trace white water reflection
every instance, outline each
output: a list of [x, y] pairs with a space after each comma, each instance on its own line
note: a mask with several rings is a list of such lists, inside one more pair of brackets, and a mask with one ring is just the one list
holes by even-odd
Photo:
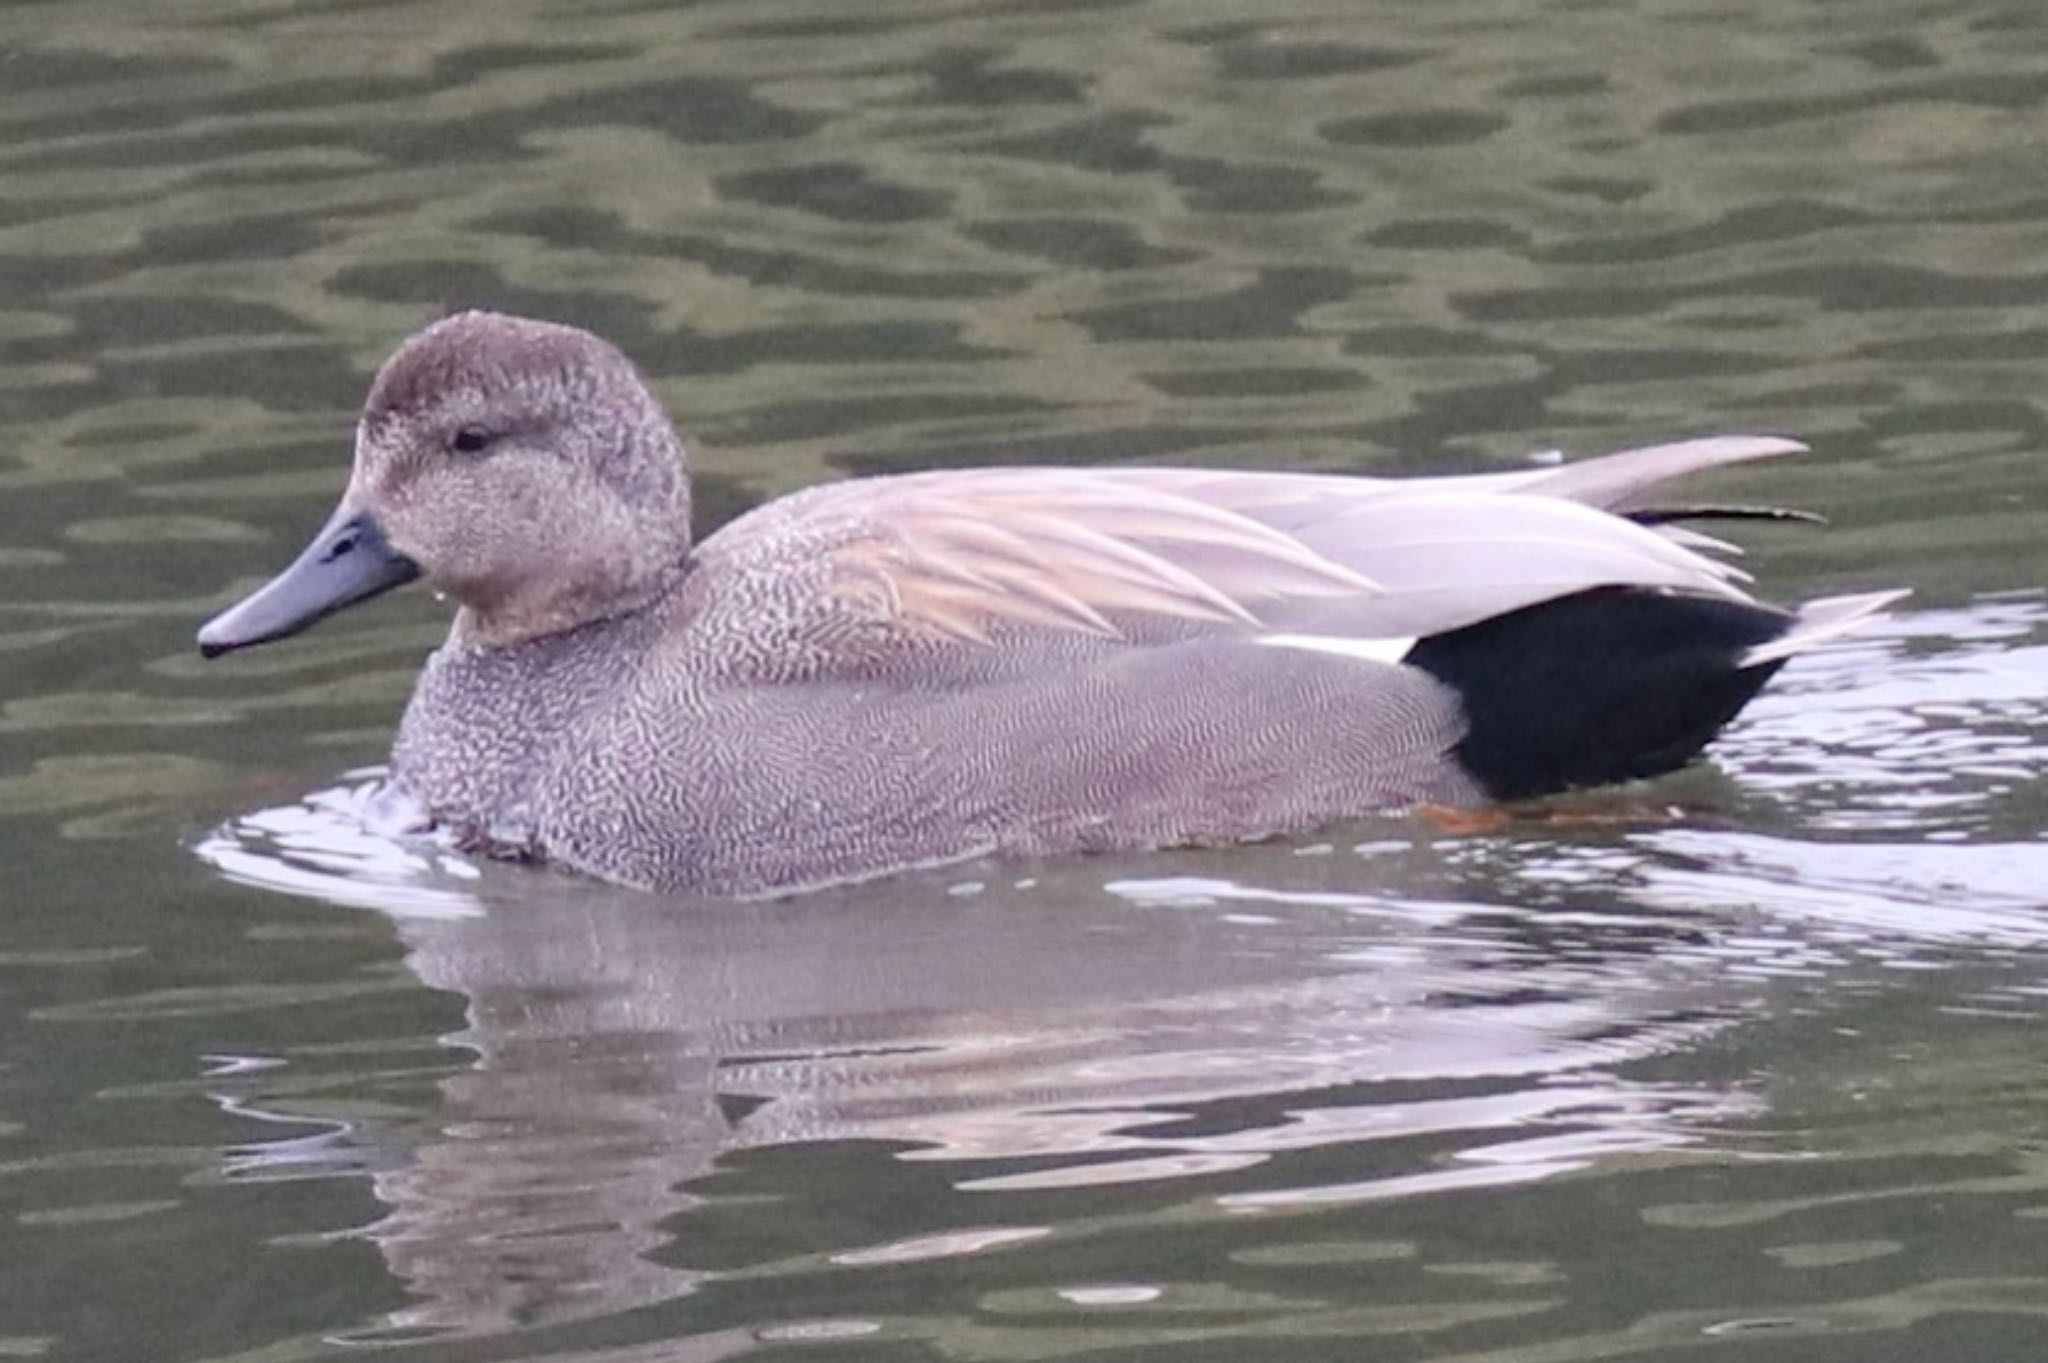
[[[689, 1186], [734, 1151], [843, 1138], [901, 1143], [899, 1158], [946, 1169], [957, 1192], [997, 1194], [1198, 1180], [1217, 1213], [1273, 1212], [1525, 1183], [1632, 1156], [1697, 1148], [1762, 1103], [1747, 1087], [1641, 1078], [1642, 1061], [1682, 1055], [1708, 1036], [1770, 1011], [1777, 990], [1805, 999], [1959, 943], [1994, 949], [2048, 946], [2048, 853], [2035, 844], [1883, 842], [1833, 826], [1827, 811], [1873, 792], [1927, 792], [1949, 777], [1872, 728], [1915, 728], [1936, 707], [1986, 721], [1938, 741], [1973, 750], [2032, 751], [2033, 728], [1998, 729], [2041, 660], [2017, 628], [1985, 631], [1890, 681], [1826, 657], [1730, 744], [1734, 782], [1794, 803], [1771, 830], [1714, 828], [1704, 815], [1596, 833], [1533, 820], [1491, 837], [1440, 837], [1401, 823], [1363, 841], [977, 869], [971, 896], [952, 880], [916, 876], [779, 903], [740, 905], [664, 900], [543, 873], [471, 864], [429, 841], [366, 828], [362, 787], [239, 822], [199, 848], [231, 878], [388, 914], [421, 983], [465, 999], [468, 1026], [448, 1039], [475, 1060], [440, 1084], [440, 1107], [401, 1161], [368, 1174], [387, 1214], [364, 1231], [416, 1300], [391, 1329], [477, 1332], [614, 1313], [692, 1291], [702, 1279], [662, 1255], [695, 1200]], [[1003, 1249], [1040, 1238], [1043, 1226], [966, 1223], [934, 1236], [826, 1251], [841, 1266]], [[1271, 1183], [1269, 1168], [1292, 1153], [1339, 1147], [1375, 1151], [1372, 1177]], [[320, 1138], [246, 1148], [237, 1172], [279, 1176], [332, 1157]], [[1956, 825], [1993, 824], [2006, 791], [1981, 780]], [[1926, 622], [1910, 619], [1893, 635], [1843, 651], [1896, 655]]]
[[361, 771], [348, 774], [350, 784], [313, 794], [300, 803], [261, 810], [242, 817], [198, 842], [195, 853], [232, 882], [317, 899], [348, 908], [366, 908], [403, 918], [464, 917], [484, 912], [473, 890], [479, 867], [427, 836], [409, 836], [404, 812], [393, 809], [379, 771]]
[[1910, 845], [1969, 834], [1995, 822], [2010, 797], [2029, 794], [2048, 757], [2048, 735], [2041, 722], [2048, 691], [2048, 644], [2037, 643], [2048, 617], [2040, 592], [2010, 593], [1960, 609], [1924, 610], [1896, 617], [1864, 636], [1801, 660], [1744, 712], [1743, 721], [1713, 748], [1716, 763], [1738, 775], [1745, 788], [1800, 802], [1800, 823], [1809, 831], [1911, 833]]

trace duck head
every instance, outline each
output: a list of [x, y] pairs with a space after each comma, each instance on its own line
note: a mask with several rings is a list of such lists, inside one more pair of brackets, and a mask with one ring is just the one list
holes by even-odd
[[632, 364], [611, 344], [575, 328], [492, 313], [468, 312], [442, 319], [405, 341], [377, 372], [358, 425], [351, 478], [337, 508], [296, 561], [274, 580], [205, 624], [197, 639], [206, 657], [292, 635], [335, 612], [420, 577], [460, 606], [454, 636], [464, 642], [497, 646], [566, 630], [643, 606], [671, 585], [689, 551], [689, 495], [682, 448], [668, 417]]

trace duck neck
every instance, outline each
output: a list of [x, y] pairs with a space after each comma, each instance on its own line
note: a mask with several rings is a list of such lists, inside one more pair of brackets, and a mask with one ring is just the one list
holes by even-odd
[[675, 596], [688, 572], [688, 558], [681, 558], [632, 576], [633, 590], [621, 590], [620, 576], [607, 574], [598, 581], [565, 580], [542, 598], [490, 607], [464, 603], [457, 611], [449, 637], [450, 645], [467, 650], [505, 649], [643, 615]]

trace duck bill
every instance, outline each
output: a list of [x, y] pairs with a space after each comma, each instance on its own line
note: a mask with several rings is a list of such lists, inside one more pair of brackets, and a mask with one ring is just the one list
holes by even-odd
[[207, 622], [197, 634], [199, 652], [208, 657], [294, 635], [329, 615], [419, 577], [419, 565], [390, 546], [375, 518], [344, 503], [289, 568], [263, 587]]

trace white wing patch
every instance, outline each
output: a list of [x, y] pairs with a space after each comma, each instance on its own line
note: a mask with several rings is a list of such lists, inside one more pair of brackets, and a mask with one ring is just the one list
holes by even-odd
[[1400, 663], [1418, 641], [1413, 637], [1367, 638], [1326, 635], [1290, 634], [1270, 634], [1256, 637], [1253, 641], [1264, 646], [1290, 648], [1391, 665]]

